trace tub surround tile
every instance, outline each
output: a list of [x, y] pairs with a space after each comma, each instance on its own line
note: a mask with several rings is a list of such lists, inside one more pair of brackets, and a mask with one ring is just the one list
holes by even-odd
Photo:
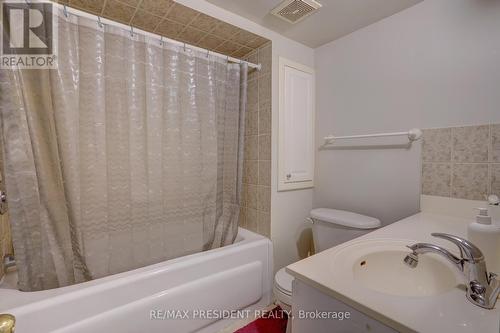
[[258, 197], [257, 208], [259, 211], [268, 212], [270, 211], [270, 198], [271, 190], [269, 186], [259, 186], [258, 189]]
[[259, 108], [259, 117], [258, 115], [259, 121], [258, 128], [259, 134], [270, 134], [271, 132], [272, 117], [271, 110], [270, 106], [268, 107], [263, 107]]
[[271, 161], [259, 161], [258, 170], [259, 168], [258, 183], [260, 185], [271, 186]]
[[491, 128], [491, 156], [490, 161], [493, 162], [500, 163], [500, 124], [496, 124], [498, 125], [492, 125]]
[[250, 32], [197, 11], [172, 0], [67, 0], [61, 1], [53, 0], [55, 2], [63, 3], [75, 8], [150, 32], [162, 35], [168, 38], [188, 43], [199, 47], [206, 48], [234, 57], [243, 58], [248, 54], [257, 50], [261, 47], [270, 43], [268, 39], [261, 37]]
[[451, 163], [445, 163], [441, 164], [435, 163], [423, 163], [422, 180], [422, 194], [428, 195], [443, 196], [450, 196], [451, 192]]
[[[254, 63], [260, 63], [264, 66], [260, 71], [250, 70], [248, 80], [247, 111], [245, 121], [245, 138], [247, 146], [244, 163], [244, 182], [247, 186], [246, 215], [246, 228], [268, 237], [270, 236], [271, 176], [271, 103], [271, 43], [251, 52], [244, 59]], [[243, 33], [230, 38], [235, 42], [242, 41]], [[255, 163], [257, 164], [257, 180], [254, 179]], [[255, 214], [257, 221], [253, 222]]]
[[248, 160], [246, 164], [248, 169], [247, 174], [247, 183], [250, 184], [256, 185], [258, 184], [259, 176], [259, 161], [255, 160]]
[[271, 160], [271, 136], [269, 135], [259, 135], [258, 140], [259, 147], [259, 151], [258, 156], [259, 156], [259, 160]]
[[488, 178], [488, 164], [455, 164], [453, 167], [452, 190], [452, 196], [456, 198], [475, 200], [484, 200], [486, 195], [489, 193]]
[[253, 135], [249, 136], [245, 136], [245, 153], [244, 158], [247, 160], [258, 160], [259, 154], [258, 156], [259, 150], [259, 139], [257, 135]]
[[451, 162], [452, 140], [452, 132], [451, 128], [445, 128], [443, 129], [431, 129], [423, 130], [422, 156], [423, 162]]
[[[174, 1], [170, 0], [141, 0], [143, 1], [139, 1], [140, 5], [139, 9], [143, 10], [152, 14], [162, 17], [166, 15], [171, 7], [174, 5]], [[136, 0], [129, 0], [132, 1], [138, 1]]]
[[489, 125], [484, 125], [482, 126], [477, 126], [457, 127], [452, 129], [453, 145], [453, 161], [458, 163], [469, 162], [488, 162], [489, 140]]
[[500, 196], [500, 164], [491, 164], [490, 167], [490, 183], [491, 189], [490, 193], [493, 194], [497, 194], [495, 195]]
[[269, 74], [263, 74], [259, 79], [259, 103], [263, 102], [268, 101], [271, 99], [271, 75]]
[[250, 135], [255, 135], [259, 134], [259, 113], [258, 109], [253, 109], [255, 110], [247, 110], [247, 112], [245, 116], [245, 135], [249, 136]]
[[246, 211], [246, 224], [249, 230], [256, 231], [257, 231], [258, 227], [258, 212], [256, 209], [248, 208]]
[[135, 12], [135, 8], [115, 0], [107, 0], [103, 13], [103, 17], [123, 23], [128, 24], [132, 18]]
[[157, 19], [159, 18], [153, 14], [150, 13], [143, 10], [138, 10], [135, 14], [132, 20], [132, 24], [144, 30], [152, 30], [156, 29], [156, 28], [160, 22], [161, 21]]
[[268, 212], [258, 212], [258, 225], [257, 229], [258, 233], [259, 233], [267, 237], [270, 237], [270, 225], [271, 227], [270, 213]]
[[248, 208], [257, 209], [258, 207], [258, 196], [259, 198], [258, 186], [249, 184], [248, 186], [247, 199], [247, 206]]
[[262, 66], [261, 71], [261, 75], [269, 74], [271, 73], [272, 53], [272, 45], [270, 42], [265, 45], [259, 50], [259, 62], [260, 62]]

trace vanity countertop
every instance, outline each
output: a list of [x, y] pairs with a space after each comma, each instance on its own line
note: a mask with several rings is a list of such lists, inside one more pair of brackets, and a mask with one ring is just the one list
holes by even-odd
[[[421, 212], [350, 241], [290, 265], [285, 269], [296, 278], [306, 283], [393, 328], [402, 332], [419, 332], [424, 333], [445, 332], [496, 333], [500, 332], [500, 299], [497, 303], [495, 309], [489, 310], [478, 307], [466, 299], [466, 295], [464, 289], [456, 288], [440, 295], [424, 297], [407, 297], [383, 294], [355, 284], [352, 280], [344, 281], [332, 279], [331, 271], [328, 267], [332, 266], [331, 259], [340, 251], [347, 246], [363, 240], [386, 239], [406, 239], [410, 245], [415, 242], [427, 242], [437, 244], [447, 248], [455, 253], [459, 252], [453, 243], [430, 236], [434, 232], [449, 233], [466, 238], [468, 219], [426, 212]], [[393, 279], [399, 278], [394, 275]]]

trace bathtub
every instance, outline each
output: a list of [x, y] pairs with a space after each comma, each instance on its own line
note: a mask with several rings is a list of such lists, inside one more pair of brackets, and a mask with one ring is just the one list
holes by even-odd
[[200, 332], [204, 333], [217, 332], [225, 327], [270, 304], [272, 300], [273, 262], [272, 244], [268, 239], [240, 227], [235, 243], [225, 247], [170, 260], [138, 269], [71, 286], [51, 290], [35, 292], [21, 292], [15, 289], [15, 273], [9, 273], [0, 287], [0, 313], [10, 313], [16, 317], [16, 333], [68, 332], [152, 332]]

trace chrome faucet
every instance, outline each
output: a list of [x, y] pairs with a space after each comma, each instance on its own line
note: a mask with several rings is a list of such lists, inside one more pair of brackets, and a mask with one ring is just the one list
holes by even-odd
[[477, 306], [488, 309], [493, 309], [500, 292], [500, 281], [496, 280], [497, 274], [487, 272], [486, 263], [482, 252], [473, 244], [467, 240], [453, 235], [441, 233], [431, 233], [432, 236], [448, 240], [459, 247], [461, 259], [444, 248], [437, 245], [426, 243], [417, 243], [407, 247], [413, 251], [404, 258], [404, 262], [410, 267], [415, 268], [418, 264], [418, 255], [431, 252], [436, 253], [443, 256], [453, 263], [465, 276], [467, 280], [467, 299]]

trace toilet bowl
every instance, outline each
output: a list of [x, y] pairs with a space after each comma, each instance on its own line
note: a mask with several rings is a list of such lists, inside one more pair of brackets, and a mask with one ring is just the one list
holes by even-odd
[[292, 287], [293, 277], [285, 271], [285, 268], [281, 268], [275, 275], [273, 290], [278, 304], [284, 310], [289, 314], [291, 310], [292, 298]]
[[[380, 220], [374, 218], [346, 211], [322, 208], [314, 209], [310, 212], [311, 219], [313, 223], [313, 241], [317, 253], [363, 235], [381, 226]], [[273, 290], [278, 304], [284, 310], [290, 313], [292, 306], [292, 289], [293, 277], [285, 271], [285, 268], [281, 268], [275, 275]], [[288, 333], [290, 330], [291, 325], [289, 321], [287, 328]]]

